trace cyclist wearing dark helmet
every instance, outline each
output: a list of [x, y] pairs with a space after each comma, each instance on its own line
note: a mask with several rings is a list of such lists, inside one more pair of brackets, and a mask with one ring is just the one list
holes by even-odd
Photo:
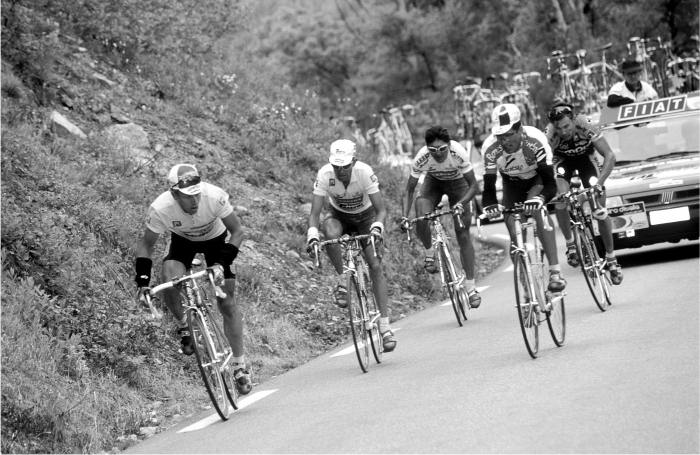
[[[582, 184], [585, 188], [591, 187], [591, 178], [595, 177], [602, 193], [604, 189], [604, 183], [612, 171], [616, 160], [614, 153], [607, 141], [593, 124], [589, 122], [584, 114], [575, 115], [573, 106], [559, 101], [550, 107], [548, 112], [549, 124], [546, 129], [545, 133], [553, 152], [553, 164], [559, 193], [562, 194], [568, 191], [573, 173], [577, 170]], [[611, 221], [605, 208], [605, 198], [604, 193], [599, 199], [601, 210], [591, 215], [597, 220], [601, 236], [605, 246], [607, 266], [611, 274], [611, 279], [614, 285], [620, 284], [623, 278], [620, 266], [617, 262], [614, 252]], [[557, 202], [555, 206], [558, 223], [566, 240], [567, 249], [566, 253], [568, 265], [578, 268], [579, 260], [569, 222], [566, 202]]]

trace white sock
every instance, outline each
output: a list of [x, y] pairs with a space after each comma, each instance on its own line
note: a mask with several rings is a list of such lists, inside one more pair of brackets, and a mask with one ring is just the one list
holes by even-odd
[[574, 240], [573, 237], [569, 239], [565, 239], [566, 245], [568, 246], [572, 244], [574, 244]]
[[425, 250], [425, 256], [434, 256], [434, 250], [432, 246], [431, 247]]
[[606, 253], [606, 258], [607, 262], [615, 262], [616, 260], [615, 254], [613, 252], [612, 254]]
[[182, 320], [178, 321], [177, 320], [178, 326], [178, 328], [184, 328], [188, 326], [187, 320], [186, 316], [183, 316]]
[[235, 367], [235, 365], [245, 366], [245, 356], [235, 357], [236, 356], [232, 357], [232, 363]]
[[561, 271], [561, 267], [558, 263], [557, 265], [550, 265], [549, 268], [550, 273], [557, 272], [555, 273], [560, 273]]
[[379, 327], [380, 333], [384, 333], [389, 330], [391, 330], [389, 319], [388, 317], [380, 317], [379, 322]]
[[469, 292], [475, 289], [475, 280], [473, 279], [471, 280], [465, 280], [465, 285], [467, 292]]

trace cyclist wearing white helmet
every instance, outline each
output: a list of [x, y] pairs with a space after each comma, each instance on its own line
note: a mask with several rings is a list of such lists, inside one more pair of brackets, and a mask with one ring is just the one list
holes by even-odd
[[[168, 190], [160, 195], [149, 207], [145, 232], [136, 252], [136, 282], [139, 289], [136, 300], [142, 301], [144, 292], [150, 284], [153, 251], [159, 236], [170, 232], [169, 248], [162, 265], [161, 279], [165, 282], [185, 274], [197, 253], [204, 254], [207, 265], [215, 267], [215, 281], [227, 296], [223, 299], [217, 298], [218, 307], [223, 317], [224, 330], [232, 349], [234, 374], [239, 393], [246, 394], [250, 392], [252, 384], [244, 359], [244, 339], [242, 315], [234, 298], [235, 288], [234, 276], [230, 269], [243, 239], [243, 229], [230, 203], [228, 194], [220, 188], [202, 181], [196, 168], [189, 164], [178, 164], [171, 169], [168, 176]], [[172, 288], [164, 291], [164, 301], [178, 323], [178, 333], [181, 338], [181, 349], [183, 354], [190, 355], [194, 352], [178, 289]], [[226, 242], [227, 232], [232, 234]]]
[[[539, 209], [550, 201], [558, 193], [552, 167], [552, 153], [545, 134], [535, 127], [521, 125], [521, 116], [518, 107], [513, 104], [501, 104], [494, 109], [491, 116], [492, 126], [492, 134], [484, 142], [482, 148], [485, 165], [482, 201], [484, 212], [490, 219], [500, 215], [502, 207], [511, 208], [518, 203], [523, 203], [526, 213], [534, 215], [537, 225], [537, 230], [549, 263], [549, 291], [561, 292], [566, 286], [558, 260], [556, 241], [554, 230], [548, 231], [543, 228], [543, 218]], [[496, 196], [496, 181], [499, 172], [503, 181], [503, 206], [499, 205]], [[506, 215], [505, 222], [513, 245], [516, 240], [513, 221], [511, 215]]]
[[[378, 179], [370, 166], [357, 160], [355, 143], [345, 138], [331, 143], [329, 162], [319, 170], [314, 184], [312, 205], [308, 223], [307, 244], [307, 252], [313, 257], [315, 244], [320, 242], [319, 231], [320, 214], [327, 197], [330, 202], [329, 213], [323, 222], [322, 229], [326, 239], [336, 239], [345, 234], [374, 234], [379, 242], [377, 246], [378, 257], [374, 256], [370, 243], [366, 241], [362, 242], [373, 286], [373, 292], [381, 313], [379, 328], [383, 338], [383, 347], [386, 352], [394, 351], [396, 344], [395, 338], [390, 326], [387, 307], [388, 301], [388, 287], [382, 266], [381, 253], [383, 249], [381, 242], [386, 216], [386, 212], [379, 188]], [[343, 274], [343, 262], [340, 244], [326, 245], [327, 254], [338, 275], [338, 281], [335, 290], [335, 302], [341, 308], [346, 308], [348, 304], [348, 290]]]

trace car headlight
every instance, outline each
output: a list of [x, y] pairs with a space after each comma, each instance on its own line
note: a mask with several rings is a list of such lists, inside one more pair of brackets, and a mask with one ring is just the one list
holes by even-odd
[[620, 196], [614, 196], [610, 197], [606, 197], [606, 207], [610, 208], [611, 207], [618, 207], [623, 205], [622, 197]]

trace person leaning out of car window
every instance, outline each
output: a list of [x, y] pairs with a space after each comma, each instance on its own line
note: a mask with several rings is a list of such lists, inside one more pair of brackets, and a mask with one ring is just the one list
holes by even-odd
[[624, 80], [613, 85], [609, 91], [607, 102], [607, 107], [616, 107], [642, 101], [657, 99], [658, 95], [655, 89], [648, 83], [641, 80], [642, 68], [642, 63], [635, 61], [624, 61], [621, 66]]

